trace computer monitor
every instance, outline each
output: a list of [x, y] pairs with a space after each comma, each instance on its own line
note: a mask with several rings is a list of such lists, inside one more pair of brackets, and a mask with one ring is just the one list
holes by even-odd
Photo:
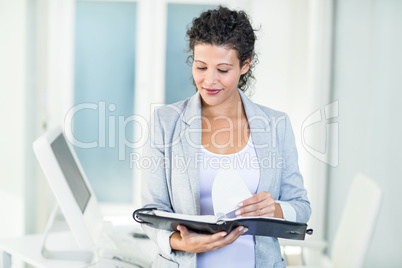
[[103, 221], [96, 197], [90, 185], [74, 151], [65, 136], [61, 127], [57, 127], [39, 137], [33, 144], [33, 148], [40, 165], [43, 170], [60, 208], [76, 242], [81, 249], [86, 249], [91, 250], [95, 248], [99, 239]]

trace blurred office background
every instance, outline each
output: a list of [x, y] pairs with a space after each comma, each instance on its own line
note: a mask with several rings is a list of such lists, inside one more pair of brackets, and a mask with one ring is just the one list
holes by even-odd
[[131, 212], [139, 205], [139, 175], [137, 167], [129, 158], [139, 152], [144, 123], [149, 116], [152, 107], [181, 100], [194, 94], [185, 36], [187, 26], [202, 10], [220, 5], [247, 10], [258, 32], [257, 51], [259, 58], [255, 73], [256, 81], [251, 98], [256, 102], [288, 113], [293, 125], [300, 157], [299, 161], [313, 209], [310, 225], [315, 231], [310, 239], [327, 240], [329, 255], [351, 183], [356, 173], [364, 173], [376, 182], [383, 194], [364, 262], [364, 268], [402, 267], [402, 232], [399, 226], [402, 219], [402, 211], [400, 207], [402, 134], [401, 118], [402, 36], [402, 0], [266, 0], [222, 1], [118, 0], [86, 1], [62, 0], [0, 0], [0, 142], [0, 237], [24, 235], [43, 231], [55, 200], [33, 154], [32, 143], [41, 133], [57, 125], [73, 128], [76, 140], [88, 146], [75, 146], [78, 157], [106, 214]]

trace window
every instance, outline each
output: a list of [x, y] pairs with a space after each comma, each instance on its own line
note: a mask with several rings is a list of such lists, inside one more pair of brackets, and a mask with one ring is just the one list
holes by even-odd
[[100, 202], [113, 202], [126, 203], [132, 201], [132, 184], [133, 172], [129, 164], [129, 157], [130, 149], [125, 146], [121, 146], [123, 142], [132, 140], [133, 134], [133, 123], [126, 119], [133, 114], [134, 106], [136, 23], [136, 2], [116, 2], [78, 1], [76, 5], [75, 36], [74, 103], [77, 110], [74, 116], [74, 138], [83, 144], [79, 145], [75, 144], [75, 149], [77, 154], [97, 197]]
[[183, 100], [193, 95], [196, 91], [193, 83], [190, 64], [185, 62], [190, 53], [185, 53], [188, 48], [186, 37], [187, 25], [189, 25], [194, 17], [198, 16], [202, 11], [217, 7], [213, 5], [202, 5], [180, 4], [175, 4], [169, 3], [167, 9], [167, 29], [166, 52], [166, 69], [165, 103], [171, 103]]

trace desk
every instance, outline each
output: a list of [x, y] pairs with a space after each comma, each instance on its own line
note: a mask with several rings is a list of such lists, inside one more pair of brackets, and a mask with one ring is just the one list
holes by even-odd
[[[43, 234], [35, 234], [22, 237], [14, 238], [6, 238], [0, 239], [0, 250], [20, 259], [28, 264], [32, 265], [38, 268], [82, 268], [86, 266], [85, 262], [58, 260], [52, 260], [43, 258], [41, 253], [41, 249], [43, 238]], [[71, 241], [70, 234], [66, 233], [54, 234], [51, 240], [58, 240], [60, 244], [66, 245]], [[8, 266], [3, 268], [9, 268]]]
[[[42, 256], [41, 250], [44, 234], [35, 234], [14, 238], [4, 238], [0, 239], [0, 253], [5, 252], [16, 258], [20, 259], [26, 263], [38, 268], [83, 268], [89, 266], [89, 264], [82, 261], [72, 261], [47, 259]], [[122, 241], [121, 246], [125, 247], [126, 251], [137, 254], [133, 258], [144, 261], [145, 258], [150, 265], [157, 252], [157, 247], [150, 239], [136, 238], [128, 236]], [[47, 242], [47, 248], [54, 250], [76, 250], [77, 246], [70, 232], [57, 232], [49, 235]], [[127, 233], [128, 231], [121, 227], [119, 232]], [[0, 262], [0, 268], [9, 268], [8, 266], [3, 267]]]

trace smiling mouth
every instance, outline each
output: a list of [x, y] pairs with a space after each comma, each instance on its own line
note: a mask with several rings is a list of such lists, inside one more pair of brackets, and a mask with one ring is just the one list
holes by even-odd
[[204, 90], [205, 90], [207, 94], [211, 95], [215, 95], [219, 93], [221, 90], [222, 89], [210, 89], [204, 88]]

